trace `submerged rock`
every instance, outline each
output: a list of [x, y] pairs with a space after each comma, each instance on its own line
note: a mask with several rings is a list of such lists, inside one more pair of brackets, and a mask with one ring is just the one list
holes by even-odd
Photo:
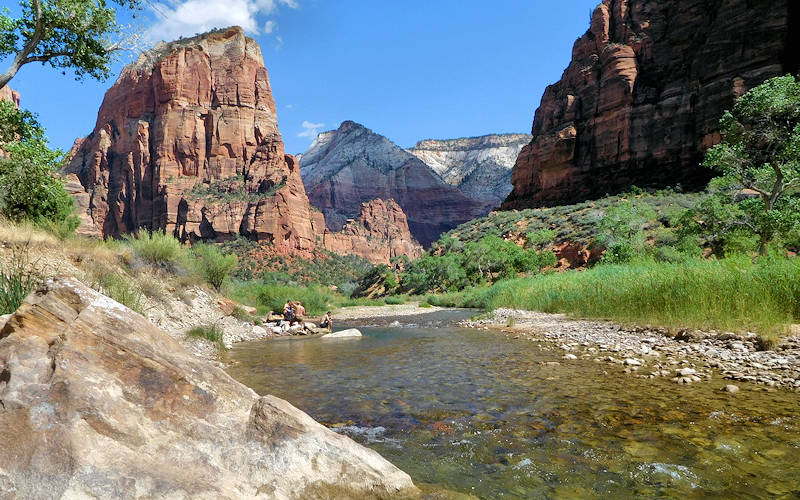
[[240, 498], [263, 496], [268, 498], [363, 497], [391, 498], [416, 491], [409, 477], [376, 453], [324, 427], [288, 403], [273, 396], [261, 397], [210, 363], [190, 356], [177, 342], [140, 315], [72, 279], [60, 279], [31, 295], [0, 331], [0, 497], [35, 498], [117, 497]]
[[325, 339], [326, 338], [339, 338], [358, 337], [362, 336], [361, 332], [357, 329], [351, 328], [353, 329], [348, 329], [323, 335], [321, 338]]

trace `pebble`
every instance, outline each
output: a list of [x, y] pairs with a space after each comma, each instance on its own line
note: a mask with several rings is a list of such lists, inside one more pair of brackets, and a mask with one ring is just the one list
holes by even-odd
[[735, 385], [731, 384], [729, 384], [725, 386], [723, 390], [727, 392], [733, 394], [737, 394], [735, 393], [739, 392], [739, 387]]
[[568, 360], [576, 360], [579, 358], [575, 355], [570, 353], [563, 355], [563, 359]]
[[677, 383], [688, 384], [712, 380], [711, 370], [718, 371], [724, 379], [757, 383], [768, 387], [779, 386], [800, 390], [800, 330], [782, 340], [775, 351], [758, 351], [756, 335], [752, 333], [738, 334], [732, 332], [684, 330], [676, 336], [666, 329], [641, 326], [623, 327], [608, 322], [573, 320], [561, 314], [551, 314], [504, 309], [498, 309], [491, 318], [461, 323], [465, 326], [484, 329], [504, 327], [513, 316], [517, 332], [529, 332], [531, 340], [556, 343], [555, 347], [567, 352], [563, 359], [573, 359], [569, 354], [579, 358], [589, 356], [597, 362], [623, 365], [631, 373], [645, 364], [643, 358], [655, 364], [643, 377], [672, 377]]

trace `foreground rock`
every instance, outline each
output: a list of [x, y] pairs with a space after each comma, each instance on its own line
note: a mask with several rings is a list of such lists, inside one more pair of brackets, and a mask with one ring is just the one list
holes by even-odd
[[768, 386], [779, 386], [800, 391], [800, 334], [784, 337], [775, 350], [760, 350], [758, 338], [755, 334], [738, 335], [730, 332], [704, 332], [687, 330], [671, 333], [662, 328], [638, 327], [624, 327], [610, 322], [570, 319], [564, 315], [505, 309], [498, 309], [485, 319], [461, 322], [464, 327], [501, 329], [534, 341], [545, 341], [573, 356], [619, 366], [621, 371], [643, 377], [668, 377], [676, 383], [689, 384], [711, 379], [716, 374], [725, 379], [759, 383]]
[[571, 62], [560, 81], [546, 88], [532, 126], [533, 140], [519, 154], [512, 176], [513, 190], [502, 207], [514, 209], [573, 203], [620, 192], [633, 186], [662, 188], [668, 186], [703, 187], [713, 172], [700, 166], [706, 149], [719, 141], [719, 120], [737, 97], [770, 77], [797, 72], [800, 61], [797, 50], [800, 16], [796, 0], [660, 0], [603, 0], [593, 13], [589, 30], [574, 43]]
[[348, 329], [323, 335], [321, 338], [325, 339], [342, 338], [346, 338], [361, 337], [362, 335], [358, 329], [352, 328]]
[[174, 340], [139, 315], [74, 280], [49, 281], [44, 289], [30, 296], [0, 332], [0, 498], [255, 498], [391, 498], [416, 491], [409, 477], [374, 452], [327, 429], [284, 401], [269, 395], [261, 398], [214, 366], [188, 355]]

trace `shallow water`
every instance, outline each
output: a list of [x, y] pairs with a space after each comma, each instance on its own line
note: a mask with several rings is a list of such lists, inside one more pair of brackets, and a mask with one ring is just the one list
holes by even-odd
[[[512, 339], [497, 333], [449, 327], [429, 328], [362, 328], [365, 338], [353, 339], [290, 338], [240, 344], [230, 351], [230, 374], [262, 394], [272, 394], [290, 401], [319, 421], [376, 450], [413, 477], [416, 483], [487, 498], [632, 498], [800, 498], [800, 395], [786, 391], [766, 392], [759, 387], [743, 385], [736, 396], [721, 392], [722, 380], [685, 387], [664, 379], [640, 379], [620, 373], [621, 368], [583, 360], [563, 362], [559, 352], [544, 350], [531, 341]], [[557, 366], [542, 363], [560, 361]]]

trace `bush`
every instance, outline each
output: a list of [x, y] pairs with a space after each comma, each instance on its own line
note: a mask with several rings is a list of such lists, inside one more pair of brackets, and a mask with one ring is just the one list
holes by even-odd
[[404, 296], [392, 296], [384, 298], [384, 302], [388, 305], [396, 305], [405, 304], [406, 302], [406, 297]]
[[187, 337], [192, 338], [200, 338], [208, 340], [216, 344], [221, 349], [226, 349], [224, 342], [223, 334], [220, 328], [215, 324], [210, 325], [202, 325], [191, 328], [186, 334]]
[[38, 270], [27, 260], [25, 249], [15, 249], [10, 262], [6, 265], [0, 265], [0, 315], [9, 314], [15, 312], [26, 297], [42, 283], [42, 279]]
[[198, 258], [197, 264], [200, 272], [206, 281], [219, 291], [229, 276], [236, 268], [239, 261], [235, 255], [224, 255], [217, 246], [206, 244], [196, 244], [193, 248], [193, 252]]
[[130, 278], [121, 276], [113, 271], [101, 267], [95, 271], [93, 287], [104, 294], [123, 305], [143, 315], [144, 310], [142, 298], [142, 292], [130, 284], [132, 280]]
[[180, 242], [175, 238], [160, 231], [146, 232], [148, 231], [142, 231], [135, 235], [127, 235], [123, 236], [124, 240], [133, 248], [137, 256], [150, 264], [173, 267], [177, 266], [182, 255], [183, 249]]

